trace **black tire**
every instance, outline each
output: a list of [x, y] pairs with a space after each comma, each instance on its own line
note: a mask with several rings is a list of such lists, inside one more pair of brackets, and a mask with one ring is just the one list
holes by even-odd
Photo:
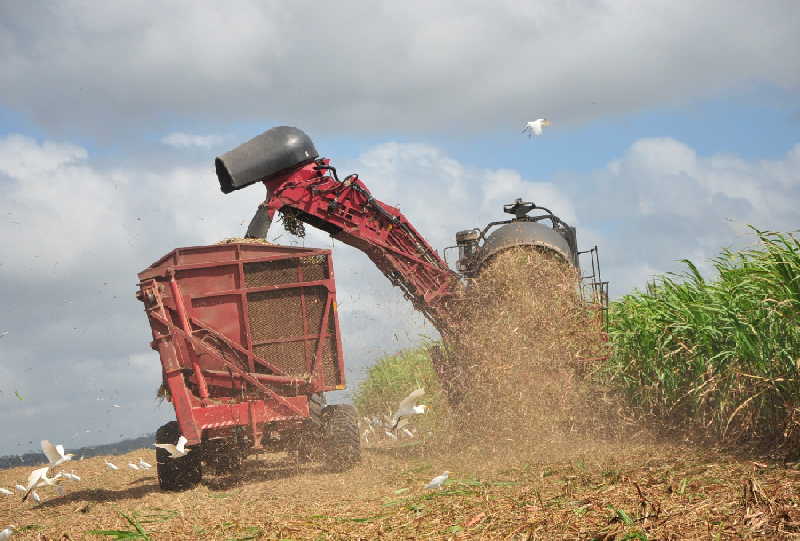
[[[169, 458], [170, 453], [163, 449], [157, 447], [156, 451], [157, 471], [160, 489], [170, 491], [178, 491], [190, 489], [197, 485], [202, 477], [201, 454], [198, 449], [194, 449], [186, 456], [174, 459]], [[175, 444], [181, 436], [177, 421], [170, 421], [156, 431], [156, 443], [168, 443]]]
[[354, 407], [350, 405], [332, 405], [324, 408], [322, 414], [324, 437], [323, 445], [325, 453], [325, 460], [327, 467], [330, 471], [340, 472], [348, 470], [360, 461], [361, 456], [360, 439], [357, 420], [357, 413]]
[[316, 453], [316, 445], [319, 440], [314, 438], [309, 434], [296, 435], [296, 441], [293, 441], [289, 451], [291, 457], [299, 464], [306, 464], [318, 457], [318, 453]]
[[207, 466], [211, 468], [216, 475], [227, 474], [238, 472], [242, 468], [246, 454], [246, 450], [238, 439], [229, 440], [225, 439], [207, 441], [204, 445], [204, 458]]

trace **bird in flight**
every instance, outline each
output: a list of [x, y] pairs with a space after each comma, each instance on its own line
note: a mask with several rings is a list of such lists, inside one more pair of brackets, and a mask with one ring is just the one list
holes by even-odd
[[26, 487], [26, 492], [23, 497], [22, 502], [26, 501], [29, 496], [33, 493], [35, 500], [37, 495], [34, 490], [36, 487], [51, 486], [56, 486], [58, 481], [62, 476], [61, 472], [50, 478], [47, 477], [47, 473], [50, 468], [49, 466], [33, 470], [28, 477], [28, 483]]
[[74, 454], [65, 454], [63, 444], [54, 445], [47, 440], [41, 440], [41, 447], [50, 464], [50, 468], [56, 467], [67, 461], [71, 460]]
[[525, 126], [522, 131], [522, 133], [527, 132], [530, 139], [534, 135], [538, 136], [542, 135], [544, 127], [550, 126], [551, 122], [545, 118], [541, 118], [534, 121], [527, 122]]
[[401, 420], [406, 417], [416, 414], [424, 414], [427, 406], [423, 405], [416, 405], [416, 403], [420, 397], [424, 395], [424, 388], [419, 388], [412, 392], [399, 403], [397, 411], [392, 416], [391, 420], [392, 426], [392, 430], [396, 430]]
[[188, 441], [185, 436], [181, 435], [178, 440], [177, 444], [166, 444], [158, 443], [154, 444], [155, 447], [163, 449], [170, 453], [169, 458], [179, 458], [185, 456], [189, 453], [191, 449], [185, 449], [185, 446]]

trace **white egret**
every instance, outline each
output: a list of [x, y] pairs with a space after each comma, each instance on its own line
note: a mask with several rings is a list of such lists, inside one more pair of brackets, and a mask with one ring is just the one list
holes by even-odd
[[41, 440], [41, 447], [50, 464], [50, 468], [56, 467], [67, 461], [71, 460], [74, 454], [65, 454], [63, 445], [54, 445], [47, 440]]
[[424, 388], [419, 388], [412, 392], [400, 402], [397, 410], [391, 417], [392, 430], [396, 429], [401, 419], [416, 414], [424, 414], [427, 406], [423, 405], [415, 405], [419, 398], [424, 395]]
[[130, 469], [138, 471], [140, 469], [138, 465], [133, 463], [128, 463], [127, 465]]
[[543, 128], [551, 125], [551, 121], [541, 118], [534, 121], [527, 122], [522, 132], [523, 133], [527, 132], [530, 139], [532, 135], [540, 136], [543, 132]]
[[80, 481], [81, 479], [82, 478], [73, 473], [63, 473], [63, 476], [68, 479], [75, 481]]
[[109, 469], [115, 471], [120, 469], [115, 465], [114, 464], [107, 461], [105, 461], [105, 464]]
[[50, 468], [49, 467], [40, 468], [32, 471], [28, 478], [28, 483], [26, 487], [26, 492], [21, 501], [26, 501], [31, 492], [36, 492], [32, 489], [45, 486], [57, 486], [58, 481], [62, 476], [61, 472], [50, 478], [47, 477], [47, 473]]
[[32, 492], [32, 497], [34, 501], [38, 504], [42, 503], [41, 502], [41, 499], [37, 492], [35, 490], [33, 491]]
[[185, 446], [188, 441], [183, 435], [181, 435], [176, 445], [170, 444], [162, 444], [158, 443], [154, 444], [155, 447], [163, 449], [169, 452], [170, 454], [169, 458], [179, 458], [187, 455], [192, 449], [186, 449]]
[[5, 495], [13, 495], [14, 493], [14, 492], [2, 487], [0, 487], [0, 493], [1, 493]]
[[16, 484], [15, 487], [16, 490], [20, 492], [24, 493], [28, 490], [24, 486], [20, 484]]
[[9, 525], [9, 526], [1, 531], [0, 532], [0, 541], [7, 541], [11, 539], [11, 537], [16, 530], [16, 527], [13, 525]]
[[425, 488], [428, 489], [440, 488], [449, 477], [449, 471], [444, 471], [441, 475], [434, 477], [429, 483], [425, 485]]
[[152, 465], [146, 462], [140, 457], [139, 456], [138, 466], [140, 466], [140, 468], [147, 469], [153, 468], [152, 467]]

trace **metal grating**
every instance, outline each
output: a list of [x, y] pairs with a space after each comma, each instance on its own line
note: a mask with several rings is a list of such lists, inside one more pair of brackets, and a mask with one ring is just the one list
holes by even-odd
[[249, 307], [249, 319], [253, 343], [257, 343], [272, 340], [299, 336], [303, 336], [303, 316], [300, 299], [300, 288], [290, 288], [272, 291], [254, 292], [247, 295]]
[[305, 288], [305, 302], [308, 315], [308, 320], [309, 328], [313, 334], [318, 334], [321, 329], [323, 315], [327, 301], [328, 295], [327, 289], [320, 286], [311, 287]]
[[[248, 314], [254, 354], [281, 369], [291, 376], [300, 377], [309, 377], [306, 352], [311, 357], [315, 353], [317, 340], [302, 340], [306, 334], [316, 335], [321, 331], [323, 318], [329, 293], [324, 286], [302, 287], [247, 293], [249, 309]], [[279, 285], [298, 281], [298, 270], [302, 269], [304, 282], [329, 279], [327, 255], [315, 255], [296, 258], [244, 264], [246, 286], [250, 288]], [[335, 386], [340, 379], [337, 371], [336, 346], [335, 336], [331, 336], [323, 348], [320, 370], [326, 385]], [[328, 332], [333, 334], [335, 327], [334, 321], [335, 313], [331, 311], [329, 317]], [[265, 370], [257, 365], [258, 372]], [[293, 340], [275, 342], [277, 340]]]
[[[266, 344], [253, 347], [253, 352], [259, 357], [273, 364], [284, 371], [289, 375], [295, 377], [306, 377], [309, 375], [305, 364], [304, 341], [286, 342]], [[265, 371], [259, 364], [256, 371]]]
[[297, 282], [299, 281], [298, 268], [302, 268], [303, 276], [303, 281], [315, 281], [327, 279], [329, 275], [326, 255], [315, 255], [298, 258], [261, 262], [244, 263], [246, 287], [251, 288]]
[[297, 265], [297, 259], [281, 259], [281, 260], [261, 262], [245, 263], [244, 268], [246, 287], [250, 288], [298, 282]]
[[323, 358], [324, 359], [323, 368], [325, 371], [325, 378], [324, 378], [326, 385], [333, 386], [337, 385], [340, 381], [337, 364], [336, 347], [335, 339], [331, 336], [327, 341], [327, 345], [324, 349]]
[[327, 279], [329, 277], [328, 273], [327, 256], [323, 255], [315, 255], [300, 258], [300, 264], [302, 268], [304, 279], [304, 281], [315, 281]]
[[[334, 339], [331, 335], [322, 348], [321, 356], [322, 364], [320, 368], [323, 374], [323, 379], [326, 385], [330, 386], [334, 386], [339, 383], [339, 379], [336, 355], [336, 347]], [[313, 340], [312, 345], [313, 351], [316, 351], [318, 340]]]

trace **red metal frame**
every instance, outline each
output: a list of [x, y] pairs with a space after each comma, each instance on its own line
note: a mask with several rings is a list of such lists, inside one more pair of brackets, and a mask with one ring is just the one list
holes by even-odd
[[326, 173], [331, 160], [324, 158], [264, 182], [268, 195], [265, 206], [271, 220], [278, 211], [290, 208], [302, 214], [302, 219], [330, 233], [335, 238], [364, 252], [392, 283], [401, 287], [410, 301], [441, 331], [446, 332], [448, 327], [447, 302], [454, 296], [459, 278], [398, 209], [373, 198], [366, 186], [355, 174], [340, 181]]
[[[241, 426], [247, 429], [255, 446], [259, 446], [266, 424], [278, 429], [301, 422], [309, 416], [308, 395], [344, 388], [344, 364], [335, 299], [336, 294], [331, 253], [325, 250], [247, 243], [220, 244], [175, 249], [139, 274], [140, 290], [137, 296], [144, 303], [153, 333], [152, 347], [160, 353], [165, 383], [169, 389], [181, 433], [194, 445], [203, 440], [203, 433], [220, 435], [234, 427]], [[257, 344], [303, 342], [308, 376], [302, 377], [288, 374], [280, 368], [278, 359], [264, 359], [254, 353], [254, 342], [250, 326], [248, 294], [281, 289], [298, 289], [303, 319], [302, 327], [290, 336], [261, 341]], [[297, 261], [298, 276], [291, 282], [248, 288], [245, 278], [245, 264], [282, 261]], [[319, 330], [309, 328], [306, 292], [311, 287], [325, 289], [327, 293]], [[325, 256], [327, 278], [305, 282], [300, 258]], [[336, 370], [336, 384], [326, 384], [322, 366], [324, 347], [332, 338], [335, 345]], [[315, 352], [309, 345], [317, 340]], [[333, 333], [329, 330], [333, 317]]]

